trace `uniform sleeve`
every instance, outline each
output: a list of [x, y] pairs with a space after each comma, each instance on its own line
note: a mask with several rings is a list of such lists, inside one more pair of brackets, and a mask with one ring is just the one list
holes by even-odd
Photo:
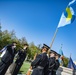
[[55, 63], [55, 58], [53, 57], [49, 59], [49, 67], [50, 69], [54, 67]]
[[31, 63], [31, 66], [37, 66], [38, 65], [41, 58], [41, 55], [38, 55], [35, 60]]
[[44, 74], [47, 75], [48, 70], [49, 66], [49, 58], [48, 60], [45, 67], [44, 68]]
[[8, 50], [11, 54], [12, 50], [12, 46], [10, 45], [7, 46], [7, 52]]
[[59, 68], [60, 64], [58, 60], [56, 60], [55, 63], [55, 69], [57, 70]]

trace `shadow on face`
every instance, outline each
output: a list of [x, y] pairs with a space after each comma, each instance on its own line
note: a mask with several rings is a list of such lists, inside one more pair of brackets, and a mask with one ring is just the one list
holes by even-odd
[[50, 57], [55, 57], [55, 53], [50, 53]]

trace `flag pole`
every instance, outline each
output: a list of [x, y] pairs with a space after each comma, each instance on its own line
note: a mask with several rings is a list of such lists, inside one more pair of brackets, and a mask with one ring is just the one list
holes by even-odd
[[70, 52], [70, 58], [72, 54]]
[[57, 27], [53, 37], [52, 40], [51, 44], [50, 45], [50, 49], [51, 49], [55, 39], [58, 31], [58, 27]]

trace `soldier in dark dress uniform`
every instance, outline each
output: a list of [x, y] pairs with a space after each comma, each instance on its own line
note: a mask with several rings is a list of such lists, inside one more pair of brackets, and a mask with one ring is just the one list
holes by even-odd
[[49, 56], [49, 63], [46, 70], [43, 71], [45, 72], [46, 71], [45, 75], [52, 75], [52, 70], [54, 69], [55, 63], [55, 58], [56, 52], [53, 50], [51, 50]]
[[50, 51], [49, 59], [49, 63], [47, 71], [45, 74], [46, 75], [56, 75], [56, 72], [60, 65], [58, 60], [60, 56], [58, 53], [53, 50]]
[[5, 53], [1, 59], [0, 66], [0, 75], [5, 75], [6, 72], [8, 68], [13, 61], [16, 51], [15, 49], [16, 45], [16, 42], [11, 43], [13, 44], [7, 46], [7, 49]]
[[24, 44], [24, 45], [23, 49], [18, 51], [18, 57], [15, 62], [16, 65], [12, 75], [17, 75], [24, 61], [26, 57], [27, 50], [28, 46], [28, 44]]
[[57, 71], [60, 65], [59, 60], [59, 59], [61, 55], [57, 53], [55, 57], [56, 57], [55, 62], [55, 63], [54, 67], [52, 71], [52, 75], [56, 75], [56, 71]]
[[32, 68], [33, 66], [33, 71], [31, 75], [44, 75], [44, 69], [46, 66], [48, 62], [47, 52], [50, 47], [49, 47], [45, 44], [43, 44], [42, 51], [42, 53], [38, 55], [37, 56], [35, 60], [31, 63]]

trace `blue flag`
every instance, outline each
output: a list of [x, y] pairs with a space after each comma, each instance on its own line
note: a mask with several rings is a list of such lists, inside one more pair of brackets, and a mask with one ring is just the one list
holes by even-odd
[[62, 49], [60, 49], [59, 52], [60, 55], [63, 56], [64, 56]]
[[76, 70], [76, 66], [73, 62], [72, 58], [70, 57], [68, 64], [68, 66], [66, 67]]

